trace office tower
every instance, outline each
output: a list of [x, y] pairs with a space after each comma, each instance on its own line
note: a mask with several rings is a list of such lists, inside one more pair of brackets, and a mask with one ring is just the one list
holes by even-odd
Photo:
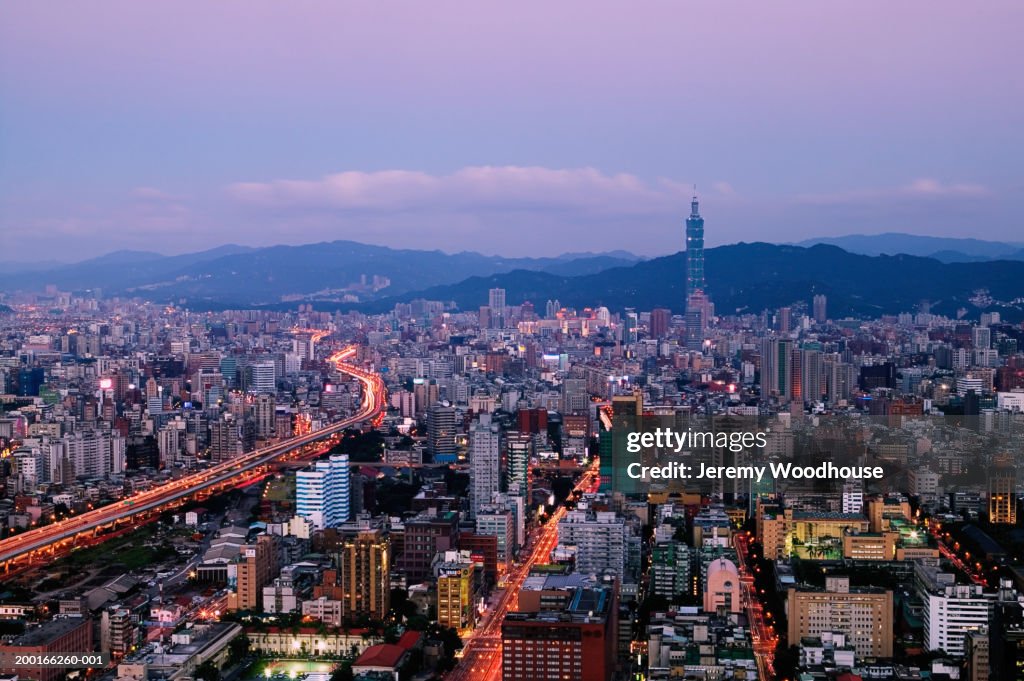
[[391, 550], [389, 537], [378, 524], [374, 526], [365, 518], [340, 527], [341, 541], [335, 552], [335, 562], [337, 566], [337, 578], [342, 604], [342, 617], [347, 618], [369, 617], [373, 619], [384, 619], [390, 607]]
[[496, 561], [507, 565], [514, 559], [517, 546], [516, 517], [512, 510], [501, 504], [480, 504], [476, 512], [475, 534], [479, 535], [496, 537]]
[[820, 401], [825, 393], [823, 375], [822, 353], [817, 350], [806, 349], [801, 351], [801, 378], [803, 399], [808, 402]]
[[705, 332], [709, 325], [713, 314], [713, 305], [704, 291], [696, 291], [687, 298], [687, 310], [684, 318], [685, 324], [685, 342], [687, 350], [702, 351]]
[[506, 291], [502, 288], [494, 288], [489, 290], [489, 299], [488, 306], [490, 310], [491, 322], [492, 328], [505, 328], [507, 320], [506, 313]]
[[415, 406], [417, 413], [426, 412], [440, 400], [440, 388], [436, 380], [429, 380], [418, 378], [413, 380], [414, 386], [413, 392], [415, 399]]
[[275, 363], [271, 360], [260, 360], [250, 364], [246, 367], [246, 371], [248, 378], [246, 388], [248, 392], [255, 393], [276, 393], [276, 376]]
[[534, 453], [533, 439], [529, 434], [511, 430], [505, 437], [505, 488], [510, 493], [529, 499], [532, 489], [532, 480], [530, 464]]
[[691, 213], [686, 222], [686, 251], [687, 277], [686, 294], [688, 298], [697, 291], [704, 291], [706, 288], [704, 266], [704, 220], [699, 213], [699, 204], [696, 196], [694, 196], [691, 205]]
[[671, 310], [664, 308], [656, 308], [651, 311], [650, 320], [650, 334], [652, 338], [659, 339], [666, 337], [669, 333], [671, 324]]
[[435, 463], [453, 463], [457, 460], [456, 429], [456, 416], [454, 408], [447, 401], [436, 403], [427, 410], [428, 451]]
[[628, 444], [627, 439], [630, 432], [641, 432], [643, 423], [643, 393], [637, 390], [629, 395], [617, 395], [612, 398], [612, 427], [610, 433], [602, 433], [603, 445], [610, 444], [610, 456], [606, 456], [606, 447], [601, 449], [601, 488], [612, 489], [626, 493], [640, 490], [638, 482], [624, 473], [629, 463], [636, 460], [636, 455], [628, 452], [627, 448]]
[[437, 580], [437, 622], [443, 628], [454, 628], [461, 631], [475, 627], [477, 613], [474, 601], [475, 590], [474, 579], [476, 565], [469, 557], [468, 553], [453, 551], [446, 551], [443, 560], [434, 564], [434, 574]]
[[557, 300], [548, 300], [546, 304], [545, 311], [546, 312], [545, 317], [548, 319], [555, 319], [557, 315], [561, 308], [560, 302], [556, 299]]
[[919, 594], [924, 604], [924, 642], [927, 649], [932, 651], [941, 650], [950, 655], [960, 657], [965, 653], [965, 637], [968, 632], [978, 630], [989, 625], [995, 598], [995, 593], [986, 593], [982, 586], [974, 584], [923, 584], [919, 585]]
[[976, 326], [972, 328], [972, 343], [975, 350], [981, 349], [986, 350], [991, 348], [992, 342], [991, 329], [986, 326]]
[[278, 572], [278, 562], [276, 537], [264, 534], [258, 536], [255, 542], [241, 547], [236, 573], [237, 579], [236, 589], [229, 599], [229, 610], [256, 610], [260, 606], [263, 587], [271, 582]]
[[1016, 524], [1017, 508], [1016, 471], [1012, 457], [1006, 453], [994, 456], [988, 482], [989, 522], [996, 524]]
[[459, 513], [451, 511], [439, 515], [421, 514], [404, 522], [404, 545], [399, 558], [399, 565], [406, 578], [407, 584], [418, 584], [431, 576], [432, 563], [437, 553], [458, 549], [459, 535], [458, 525]]
[[820, 324], [827, 322], [827, 297], [823, 294], [818, 294], [813, 297], [812, 308], [815, 322]]
[[274, 394], [260, 394], [255, 397], [252, 406], [253, 418], [255, 426], [255, 433], [257, 438], [264, 439], [271, 437], [273, 433], [275, 422], [275, 412], [276, 406]]
[[571, 414], [586, 413], [590, 404], [590, 400], [585, 379], [573, 378], [567, 378], [563, 381], [562, 388], [562, 414]]
[[826, 393], [827, 401], [834, 405], [840, 401], [850, 399], [856, 384], [856, 369], [850, 364], [839, 361], [835, 356], [825, 363]]
[[790, 368], [790, 385], [789, 396], [795, 411], [801, 411], [804, 403], [803, 388], [803, 371], [802, 364], [803, 356], [801, 351], [794, 345], [790, 352], [791, 367]]
[[605, 575], [611, 575], [622, 582], [626, 573], [626, 549], [628, 530], [624, 519], [613, 512], [601, 511], [574, 510], [569, 512], [558, 524], [558, 541], [560, 547], [575, 548], [576, 570], [581, 573], [601, 577]]
[[622, 329], [622, 335], [621, 339], [624, 344], [635, 344], [638, 340], [638, 314], [634, 311], [627, 311], [624, 318]]
[[614, 587], [578, 588], [572, 593], [567, 606], [562, 609], [533, 612], [511, 612], [506, 615], [501, 625], [502, 647], [502, 681], [537, 681], [543, 679], [567, 679], [573, 681], [609, 681], [614, 675], [618, 644], [618, 601]]
[[491, 414], [482, 414], [469, 430], [470, 445], [471, 509], [471, 517], [476, 518], [481, 506], [490, 503], [494, 493], [500, 491], [501, 479], [501, 434], [497, 423], [492, 423]]
[[347, 454], [332, 454], [328, 460], [317, 461], [312, 469], [296, 472], [296, 511], [297, 515], [310, 519], [318, 529], [337, 526], [348, 519], [350, 511], [350, 492], [349, 459]]
[[829, 632], [843, 633], [859, 657], [891, 657], [893, 653], [893, 591], [877, 588], [850, 588], [848, 577], [841, 576], [826, 577], [825, 590], [817, 590], [790, 588], [788, 592], [788, 637], [790, 641], [799, 641], [804, 637], [816, 637]]
[[691, 556], [689, 548], [685, 542], [670, 539], [663, 541], [658, 541], [653, 547], [651, 553], [650, 582], [651, 593], [670, 599], [675, 599], [679, 594], [688, 593], [690, 589]]
[[227, 461], [253, 449], [255, 445], [255, 427], [251, 420], [245, 419], [240, 421], [235, 419], [229, 414], [225, 414], [224, 417], [210, 424], [210, 462], [215, 463]]
[[788, 402], [792, 396], [793, 372], [792, 360], [793, 352], [793, 341], [788, 339], [774, 338], [764, 339], [761, 345], [761, 380], [762, 398], [766, 399], [773, 396], [784, 402]]
[[782, 335], [789, 334], [792, 329], [792, 312], [790, 307], [783, 307], [778, 310], [778, 332]]

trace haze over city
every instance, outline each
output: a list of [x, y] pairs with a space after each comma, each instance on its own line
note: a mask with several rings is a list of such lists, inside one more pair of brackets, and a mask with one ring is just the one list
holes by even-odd
[[552, 255], [563, 251], [627, 249], [645, 256], [676, 252], [693, 184], [716, 221], [707, 245], [891, 231], [1010, 240], [1018, 234], [1024, 201], [1020, 176], [1022, 96], [1008, 67], [1023, 57], [1017, 33], [1024, 11], [1019, 2], [816, 5], [794, 2], [713, 4], [658, 2], [631, 4], [572, 0], [559, 3], [306, 4], [165, 2], [25, 3], [4, 7], [0, 29], [0, 246], [4, 260], [74, 260], [124, 248], [180, 253], [234, 242], [252, 246], [345, 239], [396, 246], [518, 255]]

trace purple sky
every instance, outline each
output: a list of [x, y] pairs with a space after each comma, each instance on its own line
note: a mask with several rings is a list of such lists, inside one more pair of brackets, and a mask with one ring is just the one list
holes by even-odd
[[398, 246], [520, 255], [623, 248], [646, 255], [678, 251], [693, 183], [698, 184], [710, 245], [746, 240], [793, 241], [814, 236], [893, 231], [1020, 241], [1024, 232], [1024, 89], [1022, 85], [1024, 6], [1019, 0], [868, 2], [742, 2], [557, 0], [507, 2], [334, 0], [330, 2], [188, 1], [107, 2], [9, 2], [0, 12], [0, 260], [78, 259], [122, 248], [183, 252], [231, 242], [253, 245], [347, 239]]

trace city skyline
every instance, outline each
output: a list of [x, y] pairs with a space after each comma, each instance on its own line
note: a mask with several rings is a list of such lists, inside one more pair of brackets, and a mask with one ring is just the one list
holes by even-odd
[[626, 248], [643, 255], [662, 254], [676, 241], [694, 183], [717, 225], [708, 247], [744, 240], [797, 241], [805, 238], [890, 231], [1009, 240], [1015, 237], [1024, 196], [1014, 169], [1020, 150], [1021, 101], [1004, 74], [1022, 56], [1012, 33], [1024, 10], [1014, 3], [927, 4], [929, 22], [921, 23], [922, 4], [887, 7], [883, 22], [875, 12], [781, 4], [727, 8], [657, 3], [634, 7], [529, 4], [467, 9], [458, 4], [405, 5], [402, 12], [316, 3], [300, 14], [265, 4], [194, 7], [110, 3], [52, 12], [31, 6], [8, 8], [0, 32], [0, 96], [5, 102], [0, 179], [0, 244], [7, 259], [90, 257], [121, 248], [181, 253], [233, 242], [254, 246], [346, 239], [391, 245], [517, 255]]

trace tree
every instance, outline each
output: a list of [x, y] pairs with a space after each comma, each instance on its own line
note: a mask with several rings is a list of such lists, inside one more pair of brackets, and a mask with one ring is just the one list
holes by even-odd
[[209, 660], [200, 665], [196, 670], [195, 675], [196, 680], [201, 679], [204, 681], [220, 681], [220, 669]]

